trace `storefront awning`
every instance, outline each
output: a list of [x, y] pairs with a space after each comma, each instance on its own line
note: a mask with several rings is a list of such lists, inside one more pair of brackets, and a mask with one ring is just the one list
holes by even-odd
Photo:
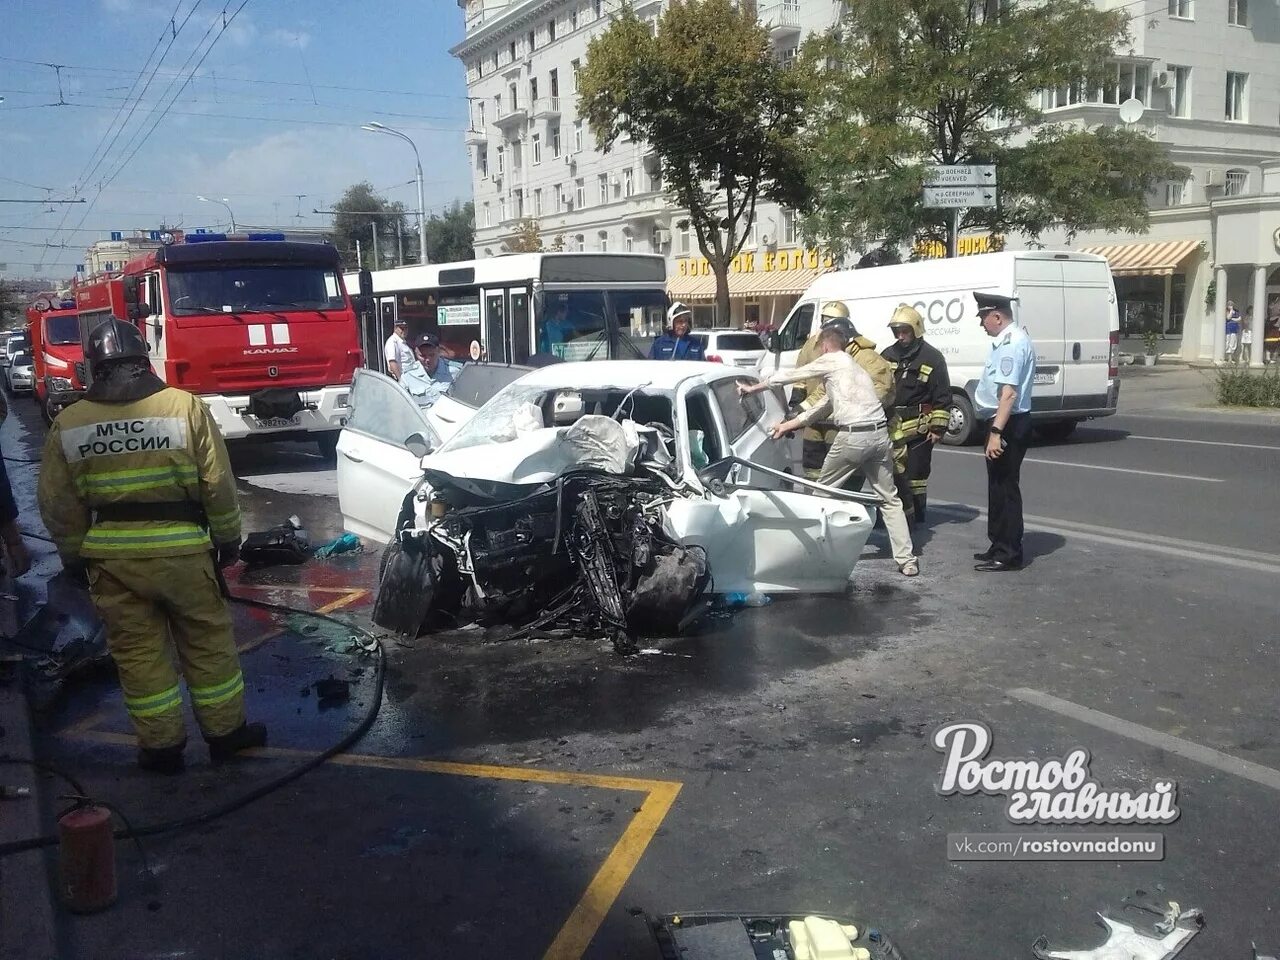
[[[766, 297], [799, 295], [819, 276], [830, 268], [820, 267], [738, 273], [730, 272], [728, 282], [731, 299], [752, 299]], [[671, 277], [667, 284], [669, 294], [672, 298], [683, 302], [714, 301], [716, 294], [715, 276], [698, 274]]]
[[1113, 276], [1167, 276], [1183, 272], [1183, 263], [1201, 247], [1201, 241], [1192, 240], [1149, 242], [1083, 247], [1080, 252], [1103, 256], [1108, 260]]

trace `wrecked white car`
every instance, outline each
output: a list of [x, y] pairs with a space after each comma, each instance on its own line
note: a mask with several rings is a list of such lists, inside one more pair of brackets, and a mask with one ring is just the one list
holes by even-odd
[[610, 635], [621, 648], [635, 636], [676, 634], [702, 610], [705, 593], [841, 591], [872, 529], [877, 501], [870, 495], [828, 490], [793, 475], [793, 443], [771, 441], [767, 431], [785, 417], [781, 399], [772, 391], [741, 398], [736, 385], [756, 377], [718, 364], [647, 361], [562, 363], [526, 373], [495, 394], [443, 443], [425, 415], [393, 380], [361, 370], [353, 386], [352, 415], [338, 443], [339, 502], [347, 530], [387, 544], [374, 622], [408, 635], [469, 622], [520, 626], [523, 633], [564, 631]]

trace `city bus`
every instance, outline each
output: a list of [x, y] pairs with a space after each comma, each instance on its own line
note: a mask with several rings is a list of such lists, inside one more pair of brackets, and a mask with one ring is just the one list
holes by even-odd
[[552, 357], [564, 360], [629, 359], [647, 356], [652, 340], [662, 332], [667, 306], [665, 261], [661, 256], [644, 254], [547, 252], [514, 254], [464, 262], [407, 266], [371, 272], [362, 286], [359, 273], [347, 275], [348, 288], [372, 296], [372, 308], [364, 311], [361, 342], [370, 366], [383, 369], [383, 344], [397, 321], [405, 321], [410, 341], [426, 332], [438, 335], [445, 355], [454, 359], [523, 364]]

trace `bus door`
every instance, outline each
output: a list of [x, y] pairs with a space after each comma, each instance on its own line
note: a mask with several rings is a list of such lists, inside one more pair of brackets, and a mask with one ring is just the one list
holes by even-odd
[[519, 289], [510, 288], [500, 290], [488, 289], [484, 291], [485, 316], [484, 331], [485, 356], [488, 361], [498, 363], [525, 363], [531, 355], [530, 322], [530, 296], [527, 288]]
[[389, 375], [385, 357], [385, 343], [393, 332], [397, 314], [396, 297], [394, 295], [376, 297], [375, 308], [372, 315], [372, 329], [365, 331], [365, 344], [366, 356], [379, 358], [375, 364], [370, 364], [374, 369]]

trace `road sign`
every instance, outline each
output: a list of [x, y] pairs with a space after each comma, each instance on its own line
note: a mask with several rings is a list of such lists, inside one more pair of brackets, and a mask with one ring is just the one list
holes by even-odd
[[924, 206], [936, 208], [968, 208], [995, 207], [997, 192], [995, 187], [988, 188], [976, 186], [944, 186], [942, 187], [925, 187], [923, 193]]
[[965, 165], [955, 164], [951, 165], [933, 164], [926, 167], [925, 186], [941, 187], [946, 186], [995, 186], [997, 182], [996, 167], [992, 165]]

